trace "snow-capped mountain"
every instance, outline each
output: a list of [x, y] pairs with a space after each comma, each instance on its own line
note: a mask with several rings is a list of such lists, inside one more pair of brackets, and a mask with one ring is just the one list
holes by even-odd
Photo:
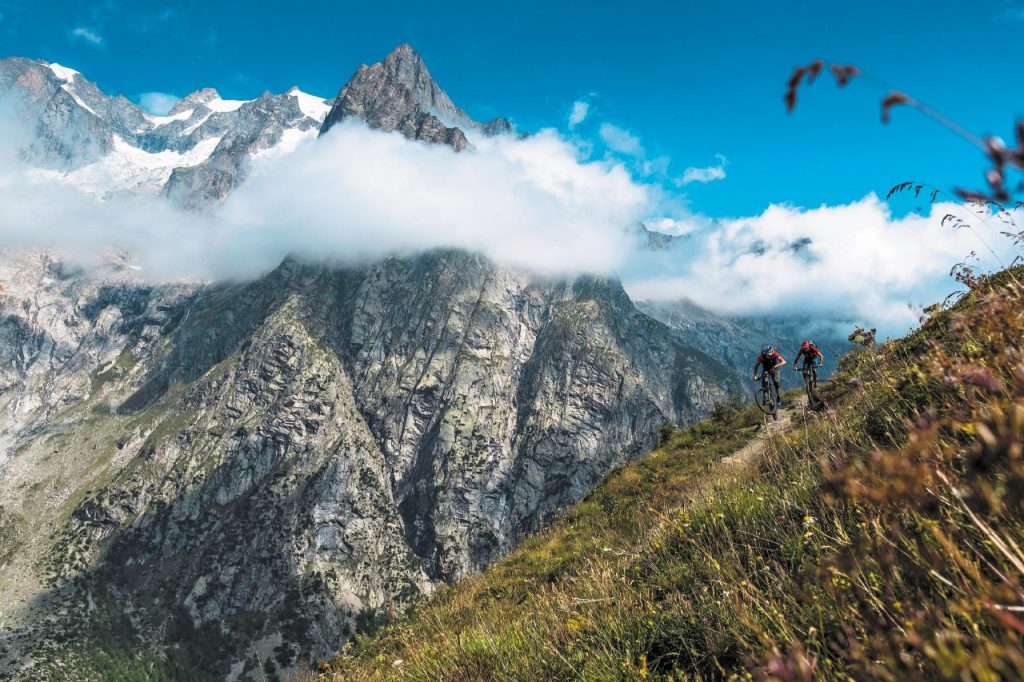
[[258, 166], [261, 158], [289, 152], [304, 140], [315, 138], [331, 107], [327, 101], [294, 88], [280, 95], [267, 94], [252, 100], [225, 100], [211, 87], [190, 94], [175, 105], [167, 116], [152, 116], [122, 96], [108, 96], [82, 74], [65, 66], [21, 58], [0, 60], [0, 98], [31, 133], [22, 155], [44, 175], [59, 178], [100, 197], [122, 194], [165, 194], [178, 204], [192, 207], [224, 198]]

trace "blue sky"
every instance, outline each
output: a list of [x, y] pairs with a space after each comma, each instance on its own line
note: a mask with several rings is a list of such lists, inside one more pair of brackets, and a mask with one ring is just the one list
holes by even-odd
[[[407, 3], [116, 2], [0, 0], [0, 54], [41, 58], [77, 68], [107, 91], [135, 98], [151, 90], [179, 95], [210, 85], [229, 98], [248, 98], [298, 85], [307, 91], [332, 97], [360, 63], [376, 61], [398, 42], [412, 42], [451, 97], [479, 119], [505, 114], [527, 131], [552, 126], [592, 143], [600, 156], [610, 140], [640, 175], [655, 168], [669, 188], [684, 195], [696, 212], [718, 217], [756, 214], [773, 202], [809, 207], [849, 202], [910, 178], [946, 187], [979, 185], [983, 160], [973, 147], [910, 110], [896, 111], [892, 125], [880, 125], [877, 102], [884, 90], [861, 81], [840, 92], [825, 78], [803, 91], [796, 113], [787, 116], [780, 100], [791, 68], [815, 58], [855, 63], [876, 77], [916, 96], [975, 132], [1011, 135], [1013, 120], [1024, 113], [1020, 90], [1024, 58], [1017, 39], [1024, 30], [1024, 1], [857, 3], [736, 2], [728, 3], [645, 0], [634, 2]], [[568, 120], [575, 101], [588, 102], [588, 116], [569, 132]]]

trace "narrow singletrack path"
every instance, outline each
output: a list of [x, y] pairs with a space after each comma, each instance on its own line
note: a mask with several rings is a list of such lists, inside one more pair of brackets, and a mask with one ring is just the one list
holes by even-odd
[[795, 405], [788, 403], [778, 410], [778, 420], [767, 418], [763, 426], [759, 429], [759, 433], [740, 449], [720, 460], [719, 465], [726, 467], [743, 467], [749, 464], [762, 452], [769, 437], [789, 430], [793, 424], [794, 417], [801, 415], [806, 410], [805, 399], [799, 399]]

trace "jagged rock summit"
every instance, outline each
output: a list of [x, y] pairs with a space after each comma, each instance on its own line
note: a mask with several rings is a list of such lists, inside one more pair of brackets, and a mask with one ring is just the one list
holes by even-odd
[[349, 117], [359, 118], [372, 127], [386, 131], [399, 131], [409, 139], [445, 144], [457, 151], [463, 150], [469, 143], [463, 130], [479, 130], [485, 134], [511, 133], [512, 127], [506, 118], [498, 118], [486, 123], [476, 122], [463, 110], [457, 106], [432, 78], [423, 60], [410, 44], [405, 43], [398, 46], [382, 61], [369, 66], [361, 65], [339, 94], [320, 131], [321, 136], [339, 123]]

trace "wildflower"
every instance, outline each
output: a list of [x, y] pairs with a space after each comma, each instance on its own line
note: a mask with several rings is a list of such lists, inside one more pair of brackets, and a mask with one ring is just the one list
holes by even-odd
[[816, 523], [816, 519], [812, 516], [808, 515], [804, 517], [803, 522], [804, 527], [807, 528], [811, 527], [812, 525]]
[[971, 367], [962, 372], [961, 378], [964, 383], [984, 389], [990, 392], [997, 392], [1001, 387], [999, 379], [995, 377], [991, 371], [984, 367]]
[[393, 667], [399, 667], [403, 665], [405, 660], [401, 659], [395, 659], [392, 664]]

